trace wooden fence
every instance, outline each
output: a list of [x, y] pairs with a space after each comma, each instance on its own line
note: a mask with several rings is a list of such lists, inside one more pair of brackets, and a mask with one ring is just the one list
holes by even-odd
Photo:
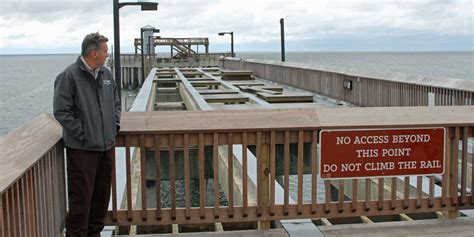
[[[438, 211], [451, 211], [474, 208], [474, 199], [468, 187], [472, 187], [474, 180], [468, 178], [467, 163], [472, 163], [468, 140], [472, 142], [474, 123], [474, 106], [458, 106], [454, 107], [420, 107], [309, 109], [230, 111], [162, 112], [124, 113], [122, 117], [122, 130], [118, 136], [117, 147], [124, 147], [126, 151], [126, 174], [114, 173], [112, 189], [112, 208], [105, 219], [109, 225], [154, 225], [225, 222], [238, 222], [257, 221], [268, 228], [271, 220], [393, 214]], [[338, 195], [331, 197], [331, 183], [325, 180], [322, 186], [318, 184], [317, 166], [318, 158], [318, 134], [321, 129], [398, 128], [430, 127], [441, 126], [447, 129], [445, 171], [442, 177], [441, 194], [436, 194], [435, 176], [429, 176], [428, 193], [423, 193], [422, 175], [417, 177], [416, 191], [413, 195], [409, 189], [408, 177], [403, 177], [403, 183], [399, 184], [397, 178], [378, 178], [378, 190], [374, 199], [371, 189], [365, 189], [362, 196], [358, 196], [358, 189], [375, 179], [354, 179], [337, 181]], [[49, 115], [42, 115], [30, 123], [0, 139], [0, 147], [3, 153], [0, 162], [0, 189], [1, 193], [0, 232], [2, 236], [57, 236], [62, 232], [65, 217], [64, 158], [60, 127]], [[163, 169], [169, 169], [170, 177], [169, 207], [162, 207], [159, 197], [154, 208], [147, 206], [145, 150], [168, 152], [169, 167], [160, 167], [161, 152], [155, 152], [157, 178]], [[219, 191], [211, 194], [203, 192], [205, 175], [204, 160], [206, 147], [212, 150], [212, 166], [215, 171], [219, 169], [217, 148], [227, 148], [227, 174], [229, 190], [227, 195], [228, 205], [222, 206], [218, 201], [209, 206], [205, 206], [205, 195], [213, 195], [215, 200], [219, 200]], [[247, 182], [247, 147], [254, 147], [257, 164], [257, 200], [255, 204], [249, 202]], [[242, 146], [242, 205], [235, 205], [233, 192], [234, 178], [234, 145]], [[176, 206], [176, 171], [175, 158], [178, 151], [184, 154], [184, 194], [186, 202], [184, 206]], [[139, 189], [140, 207], [132, 206], [132, 197], [138, 193], [132, 193], [132, 155], [130, 151], [132, 147], [139, 151], [138, 158], [141, 164]], [[275, 175], [278, 155], [283, 157], [284, 181], [284, 199], [282, 203], [275, 202]], [[199, 170], [199, 206], [190, 206], [190, 169]], [[117, 199], [117, 185], [114, 178], [119, 175], [126, 175], [126, 192], [127, 206], [120, 210]], [[289, 176], [290, 164], [295, 158], [297, 165], [297, 187], [295, 203], [290, 202], [290, 189]], [[310, 182], [303, 183], [305, 156], [310, 158]], [[199, 167], [190, 167], [190, 149], [198, 150]], [[345, 182], [350, 182], [352, 195], [344, 195]], [[310, 187], [309, 200], [305, 202], [303, 187]], [[277, 154], [275, 147], [284, 146], [283, 154]], [[311, 147], [310, 152], [305, 155], [305, 143]], [[324, 200], [319, 197], [318, 190], [324, 190]], [[214, 180], [219, 180], [219, 172], [213, 172]], [[390, 184], [390, 191], [385, 190], [384, 183]], [[155, 196], [162, 197], [159, 187]], [[159, 178], [155, 185], [161, 187]]]
[[309, 91], [364, 107], [414, 106], [422, 106], [433, 105], [440, 106], [463, 105], [474, 105], [474, 81], [446, 78], [442, 78], [408, 75], [393, 73], [387, 73], [365, 72], [349, 69], [308, 65], [294, 63], [232, 58], [227, 57], [221, 60], [220, 67], [228, 69], [243, 70], [253, 70], [256, 76], [262, 78], [289, 85], [301, 89]]
[[[158, 55], [157, 54], [153, 55], [149, 56], [151, 55], [146, 54], [144, 55], [146, 63], [147, 62], [151, 60], [147, 58], [150, 56], [152, 62], [158, 63], [187, 62], [195, 60], [202, 61], [218, 61], [219, 57], [226, 56], [227, 56], [231, 53], [207, 53], [209, 54], [201, 53], [203, 54], [199, 54], [193, 55], [188, 58], [179, 59], [179, 58], [176, 59], [168, 57], [162, 57], [162, 54]], [[127, 63], [141, 62], [141, 54], [121, 54], [121, 62], [126, 64]], [[112, 65], [114, 61], [114, 60], [111, 56], [108, 61], [109, 64]]]
[[20, 128], [0, 138], [0, 149], [2, 153], [0, 160], [0, 236], [8, 237], [39, 236], [59, 236], [64, 227], [66, 211], [65, 178], [63, 146], [61, 140], [61, 127], [50, 115], [42, 114]]
[[[425, 107], [420, 108], [374, 108], [299, 110], [276, 110], [189, 112], [185, 114], [173, 112], [124, 114], [124, 123], [128, 125], [120, 134], [117, 146], [126, 148], [127, 188], [128, 206], [124, 209], [117, 209], [117, 203], [113, 204], [114, 208], [109, 214], [107, 220], [108, 224], [131, 225], [157, 225], [226, 222], [267, 221], [271, 220], [393, 214], [438, 211], [453, 211], [463, 208], [473, 208], [474, 201], [467, 187], [472, 185], [472, 180], [466, 180], [466, 168], [473, 158], [468, 152], [468, 138], [472, 138], [474, 121], [472, 117], [474, 111], [474, 107], [443, 107], [431, 108]], [[352, 195], [344, 195], [344, 180], [338, 181], [339, 197], [331, 197], [331, 183], [325, 180], [324, 187], [318, 187], [317, 164], [317, 155], [318, 133], [321, 129], [356, 128], [372, 128], [431, 127], [441, 126], [447, 128], [446, 171], [442, 178], [442, 195], [435, 195], [435, 176], [429, 176], [428, 196], [424, 194], [421, 180], [424, 176], [418, 176], [415, 196], [410, 194], [408, 177], [404, 177], [402, 186], [398, 184], [397, 178], [385, 178], [375, 179], [378, 184], [377, 198], [372, 198], [371, 189], [366, 188], [362, 198], [357, 196], [359, 186], [368, 187], [373, 179], [350, 179]], [[146, 206], [147, 194], [145, 183], [145, 169], [141, 168], [139, 193], [141, 206], [137, 208], [132, 206], [131, 167], [129, 150], [138, 147], [141, 167], [146, 167], [145, 150], [162, 151], [154, 153], [156, 177], [160, 177], [163, 168], [169, 171], [171, 185], [169, 193], [170, 207], [164, 208], [157, 198], [154, 209]], [[215, 171], [219, 169], [217, 150], [223, 146], [227, 149], [228, 206], [222, 206], [217, 202], [210, 206], [205, 205], [205, 195], [213, 195], [215, 201], [220, 199], [219, 192], [205, 193], [205, 147], [212, 148], [212, 166]], [[255, 155], [257, 159], [257, 205], [250, 205], [247, 183], [247, 147], [255, 147]], [[241, 145], [242, 153], [243, 190], [241, 194], [242, 205], [234, 205], [233, 150], [235, 145]], [[281, 154], [276, 154], [276, 145], [284, 145], [284, 175], [284, 203], [275, 203], [275, 180], [276, 158]], [[191, 206], [189, 201], [190, 191], [189, 169], [199, 169], [199, 206]], [[296, 204], [289, 203], [289, 172], [291, 159], [297, 159], [297, 183]], [[176, 203], [176, 173], [178, 169], [184, 169], [185, 195], [185, 205], [180, 207]], [[310, 174], [311, 182], [303, 183], [305, 153], [304, 148], [305, 144], [310, 144], [311, 148], [309, 154], [311, 161]], [[190, 149], [198, 149], [199, 167], [190, 167]], [[184, 167], [178, 167], [174, 164], [177, 151], [184, 152]], [[168, 152], [169, 167], [159, 167], [162, 152]], [[303, 186], [311, 186], [310, 201], [303, 201]], [[318, 201], [318, 190], [324, 190], [324, 201]], [[388, 181], [392, 191], [387, 193], [384, 186]], [[219, 172], [213, 172], [214, 180], [219, 180]], [[297, 150], [289, 151], [292, 144], [296, 144]], [[160, 188], [156, 188], [156, 196], [161, 197]], [[398, 190], [402, 190], [403, 196], [397, 196]], [[158, 178], [155, 186], [160, 187], [160, 182]], [[455, 149], [460, 143], [462, 149]]]

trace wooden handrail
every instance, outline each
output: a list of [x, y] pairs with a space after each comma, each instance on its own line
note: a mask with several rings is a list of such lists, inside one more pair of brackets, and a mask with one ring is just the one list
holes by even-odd
[[[106, 222], [113, 225], [141, 225], [252, 221], [264, 221], [300, 218], [340, 217], [358, 215], [374, 215], [434, 211], [452, 211], [474, 207], [474, 197], [466, 190], [473, 182], [467, 179], [467, 163], [471, 161], [467, 140], [473, 138], [474, 106], [450, 107], [337, 108], [271, 110], [122, 113], [122, 129], [117, 138], [117, 147], [125, 147], [127, 172], [114, 175], [126, 175], [128, 181], [126, 187], [128, 204], [126, 209], [119, 209], [116, 198], [112, 198], [113, 210], [109, 212]], [[28, 236], [30, 232], [40, 236], [55, 236], [62, 230], [66, 211], [65, 176], [63, 146], [61, 140], [61, 127], [50, 114], [42, 114], [25, 125], [0, 139], [0, 149], [4, 152], [0, 160], [0, 195], [0, 233], [5, 236]], [[435, 176], [417, 176], [415, 195], [411, 194], [410, 179], [382, 178], [372, 180], [367, 178], [347, 180], [353, 189], [351, 194], [344, 194], [345, 181], [317, 183], [317, 159], [318, 133], [321, 129], [354, 128], [371, 128], [428, 127], [439, 126], [446, 128], [446, 171], [442, 178], [441, 195], [435, 193]], [[198, 207], [186, 201], [184, 207], [177, 206], [175, 195], [170, 196], [170, 207], [133, 206], [131, 185], [134, 159], [138, 159], [140, 175], [138, 189], [143, 204], [146, 200], [147, 194], [145, 182], [149, 156], [159, 150], [150, 158], [157, 161], [156, 172], [169, 170], [169, 180], [175, 181], [182, 170], [178, 166], [180, 158], [184, 163], [185, 195], [189, 198], [191, 173], [198, 173], [199, 188], [203, 190], [208, 170], [204, 166], [206, 162], [211, 162], [210, 167], [218, 170], [223, 164], [228, 175], [213, 175], [219, 179], [223, 179], [229, 188], [228, 207], [218, 204], [206, 205], [204, 192], [200, 194]], [[236, 163], [235, 152], [242, 154], [242, 161], [246, 164], [254, 162], [256, 166], [256, 183], [240, 183], [234, 180], [234, 170], [246, 177], [251, 171]], [[284, 169], [285, 182], [281, 185], [284, 191], [284, 200], [280, 203], [275, 201], [275, 179], [276, 169]], [[292, 165], [296, 165], [297, 185], [297, 200], [291, 202], [288, 179]], [[310, 174], [311, 196], [309, 203], [301, 198], [303, 174]], [[377, 183], [378, 193], [367, 189], [363, 197], [357, 197], [357, 185]], [[401, 197], [393, 192], [400, 181], [406, 193]], [[331, 196], [331, 185], [335, 185], [341, 192], [335, 200]], [[258, 190], [256, 200], [250, 200], [250, 190]], [[390, 186], [393, 193], [388, 196], [384, 195], [386, 184]], [[234, 187], [242, 186], [243, 193], [233, 193]], [[278, 159], [284, 160], [283, 167], [275, 167]], [[255, 156], [247, 149], [247, 145], [255, 147]], [[325, 189], [325, 195], [319, 195], [314, 189]], [[429, 180], [428, 188], [422, 187], [423, 179]], [[167, 167], [160, 166], [160, 161], [169, 160]], [[305, 166], [309, 156], [311, 168]], [[131, 154], [132, 148], [137, 148], [137, 154]], [[195, 159], [199, 160], [197, 167], [193, 167]], [[172, 194], [176, 188], [172, 183], [171, 188]], [[246, 195], [235, 200], [235, 195]], [[223, 157], [219, 154], [223, 151], [227, 151]], [[117, 190], [115, 181], [112, 190]]]
[[[174, 196], [175, 186], [171, 185], [170, 207], [149, 208], [128, 206], [127, 210], [115, 210], [107, 217], [107, 223], [123, 225], [137, 224], [141, 225], [255, 221], [263, 221], [300, 218], [338, 217], [360, 215], [375, 215], [435, 211], [453, 211], [463, 208], [472, 208], [472, 196], [466, 191], [467, 185], [472, 183], [466, 179], [467, 170], [457, 171], [459, 161], [462, 167], [467, 166], [467, 139], [473, 136], [474, 114], [474, 107], [469, 106], [461, 107], [417, 107], [369, 108], [262, 110], [231, 111], [163, 112], [124, 113], [122, 117], [123, 129], [118, 138], [117, 147], [139, 147], [150, 152], [160, 150], [161, 155], [156, 155], [150, 159], [169, 160], [168, 166], [155, 168], [169, 171], [169, 179], [174, 184], [178, 170], [178, 157], [186, 157], [183, 161], [186, 185], [185, 194], [189, 198], [189, 170], [192, 166], [191, 161], [196, 159], [200, 161], [196, 169], [199, 174], [199, 189], [203, 190], [205, 177], [204, 160], [208, 160], [204, 147], [212, 147], [214, 152], [222, 149], [226, 151], [225, 156], [219, 158], [213, 153], [208, 161], [215, 170], [224, 164], [227, 174], [223, 180], [228, 189], [228, 206], [215, 205], [206, 206], [204, 193], [200, 193], [198, 206], [191, 206], [187, 201], [184, 207], [179, 207]], [[416, 194], [412, 197], [411, 184], [404, 179], [403, 190], [406, 190], [403, 197], [397, 196], [397, 178], [377, 179], [364, 178], [347, 180], [352, 188], [352, 194], [344, 194], [345, 180], [335, 182], [325, 181], [323, 188], [317, 185], [317, 135], [320, 129], [355, 128], [371, 128], [432, 127], [439, 126], [447, 128], [447, 165], [447, 170], [443, 177], [442, 195], [435, 195], [434, 176], [425, 176], [429, 181], [429, 187], [422, 189], [423, 176], [417, 176]], [[242, 149], [243, 161], [247, 163], [249, 151], [240, 144], [255, 146], [257, 177], [255, 185], [258, 192], [257, 198], [251, 205], [246, 192], [235, 194], [232, 190], [237, 184], [231, 175], [237, 166], [242, 168], [241, 174], [246, 178], [248, 170], [235, 163], [233, 153], [236, 148]], [[269, 181], [274, 181], [276, 159], [284, 159], [284, 203], [275, 203], [276, 186]], [[289, 181], [290, 165], [297, 165], [297, 199], [294, 203], [290, 202]], [[302, 198], [302, 178], [310, 169], [311, 183], [311, 199], [309, 203]], [[364, 182], [366, 184], [376, 183], [377, 193], [367, 187], [363, 198], [358, 198], [357, 185]], [[454, 159], [457, 155], [455, 147], [462, 140], [462, 159]], [[335, 201], [331, 196], [331, 185], [338, 187], [340, 192]], [[189, 154], [190, 147], [198, 149], [197, 157], [190, 159]], [[393, 193], [388, 197], [384, 194], [387, 181]], [[317, 198], [317, 192], [312, 189], [325, 189], [325, 196]], [[311, 159], [311, 168], [304, 168], [305, 161], [307, 154]], [[458, 182], [462, 184], [461, 197], [457, 195]], [[238, 199], [244, 202], [236, 204], [235, 195], [246, 195]], [[142, 197], [147, 194], [143, 187], [138, 190]], [[146, 172], [143, 167], [139, 172], [143, 178]], [[303, 155], [309, 143], [310, 153]], [[242, 190], [248, 190], [247, 183], [242, 184]], [[141, 150], [140, 163], [145, 164]], [[127, 184], [127, 190], [131, 190], [131, 180]], [[282, 155], [276, 152], [278, 145], [281, 149]], [[298, 162], [292, 161], [295, 154]], [[451, 178], [460, 175], [460, 180]], [[353, 199], [345, 202], [346, 196]], [[221, 181], [221, 175], [214, 175]], [[425, 198], [425, 189], [429, 189]], [[136, 196], [130, 192], [127, 196]], [[159, 190], [160, 182], [156, 182]], [[127, 177], [132, 175], [129, 171]]]
[[0, 149], [2, 153], [0, 160], [0, 236], [59, 236], [64, 228], [64, 220], [66, 213], [65, 170], [62, 140], [62, 128], [50, 114], [41, 114], [21, 127], [0, 138]]
[[49, 150], [62, 139], [62, 126], [53, 118], [51, 114], [41, 114], [21, 127], [14, 130], [4, 136], [0, 137], [0, 151], [2, 152], [0, 162], [0, 193], [2, 193], [14, 183], [44, 155]]
[[273, 66], [294, 69], [306, 69], [343, 75], [350, 76], [354, 78], [365, 78], [377, 80], [396, 82], [400, 82], [408, 84], [412, 84], [450, 89], [455, 89], [470, 92], [474, 92], [474, 82], [471, 80], [465, 80], [453, 78], [428, 76], [399, 73], [390, 73], [374, 71], [366, 71], [349, 68], [315, 65], [309, 65], [298, 63], [273, 61], [269, 60], [253, 59], [245, 59], [228, 57], [224, 60], [231, 62], [231, 61], [235, 62]]
[[449, 78], [444, 78], [396, 73], [385, 73], [361, 71], [353, 69], [302, 64], [296, 63], [226, 57], [220, 63], [221, 68], [240, 70], [252, 70], [255, 76], [315, 93], [335, 99], [345, 101], [363, 107], [419, 106], [425, 106], [432, 105], [441, 106], [464, 105], [474, 105], [474, 81]]
[[436, 126], [456, 126], [460, 125], [469, 126], [474, 126], [474, 106], [452, 106], [450, 107], [420, 107], [342, 108], [290, 109], [214, 111], [166, 112], [138, 112], [122, 114], [122, 134], [137, 133], [172, 132], [201, 132], [259, 130], [277, 129], [284, 130], [337, 128], [376, 127]]

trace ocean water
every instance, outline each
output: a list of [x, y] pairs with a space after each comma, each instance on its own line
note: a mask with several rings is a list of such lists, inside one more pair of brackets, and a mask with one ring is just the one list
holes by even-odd
[[[56, 77], [63, 69], [77, 60], [78, 55], [72, 54], [59, 54], [57, 55], [0, 55], [0, 136], [4, 135], [40, 114], [45, 112], [52, 113], [52, 105], [54, 81]], [[125, 89], [121, 92], [123, 97], [128, 97], [136, 95], [136, 90], [129, 90]]]
[[[469, 52], [287, 52], [285, 56], [287, 62], [291, 62], [350, 68], [367, 71], [392, 72], [410, 74], [418, 74], [428, 76], [453, 78], [470, 80], [474, 80], [474, 52]], [[237, 52], [235, 57], [253, 59], [262, 59], [280, 61], [282, 55], [278, 52]]]
[[[67, 66], [77, 60], [77, 55], [69, 54], [65, 55], [0, 55], [0, 136], [4, 135], [40, 114], [46, 112], [52, 112], [53, 83], [57, 75]], [[417, 53], [399, 52], [383, 52], [377, 53], [365, 52], [287, 52], [285, 61], [309, 64], [317, 64], [327, 66], [333, 66], [353, 68], [363, 70], [389, 72], [395, 72], [472, 80], [474, 80], [474, 52], [421, 52]], [[279, 52], [237, 52], [237, 57], [258, 59], [279, 60], [280, 56]], [[124, 90], [122, 92], [122, 98], [130, 98], [136, 94], [136, 90]]]

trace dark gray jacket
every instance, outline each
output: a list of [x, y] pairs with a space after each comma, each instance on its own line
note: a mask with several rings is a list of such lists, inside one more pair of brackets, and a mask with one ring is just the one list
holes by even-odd
[[99, 70], [97, 81], [88, 70], [79, 57], [76, 62], [68, 67], [62, 72], [57, 77], [54, 84], [54, 95], [53, 108], [55, 117], [63, 127], [63, 140], [66, 147], [83, 150], [104, 151], [108, 150], [115, 145], [116, 135], [120, 126], [120, 117], [121, 109], [120, 102], [115, 82], [112, 77], [112, 72], [103, 66]]

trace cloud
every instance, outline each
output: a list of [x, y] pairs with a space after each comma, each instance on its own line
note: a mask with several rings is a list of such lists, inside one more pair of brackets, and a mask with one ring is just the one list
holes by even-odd
[[[445, 42], [458, 38], [464, 44], [455, 46], [467, 50], [474, 50], [473, 43], [463, 39], [473, 36], [473, 0], [367, 0], [363, 1], [357, 0], [242, 0], [238, 1], [226, 0], [161, 0], [158, 11], [142, 12], [138, 6], [124, 6], [120, 11], [121, 44], [125, 51], [133, 51], [133, 39], [139, 37], [140, 27], [150, 25], [160, 29], [162, 37], [209, 37], [212, 49], [215, 44], [220, 49], [228, 47], [228, 36], [222, 37], [216, 36], [219, 31], [235, 31], [236, 47], [246, 47], [254, 45], [274, 45], [280, 38], [279, 19], [285, 18], [285, 34], [288, 45], [296, 45], [300, 42], [315, 42], [304, 44], [310, 51], [315, 43], [324, 43], [336, 40], [347, 39], [346, 45], [352, 45], [351, 39], [367, 40], [375, 44], [395, 38], [401, 40], [422, 42], [428, 38]], [[44, 48], [75, 48], [86, 33], [98, 31], [108, 36], [113, 43], [112, 0], [87, 0], [83, 1], [71, 0], [26, 0], [2, 0], [0, 10], [0, 54], [7, 48], [18, 48], [29, 44]]]

